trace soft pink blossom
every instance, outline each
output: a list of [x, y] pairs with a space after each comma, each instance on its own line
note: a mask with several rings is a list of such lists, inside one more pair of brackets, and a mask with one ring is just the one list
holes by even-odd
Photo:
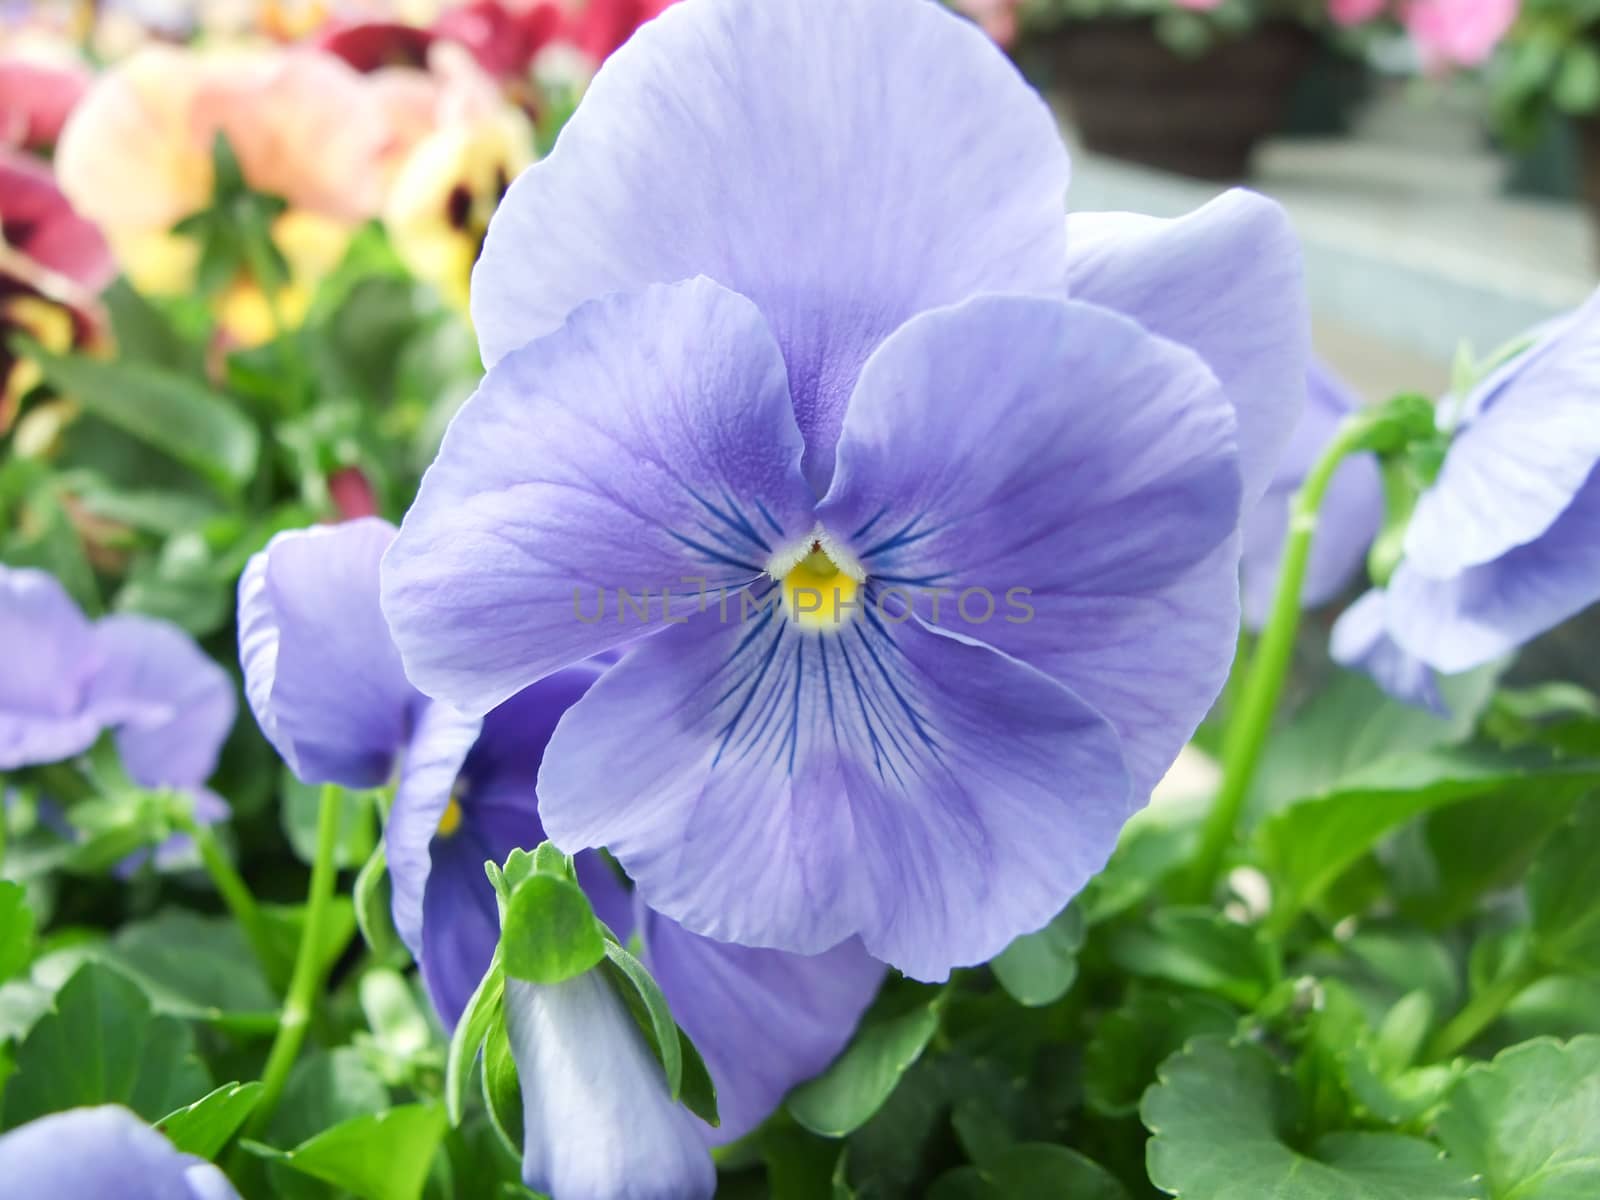
[[57, 185], [48, 164], [32, 156], [0, 146], [0, 245], [51, 273], [90, 292], [98, 292], [114, 277], [115, 269], [109, 249], [97, 228], [78, 214]]
[[954, 0], [955, 7], [969, 17], [987, 32], [994, 41], [1003, 46], [1010, 46], [1018, 35], [1018, 11], [1022, 0]]
[[0, 144], [39, 148], [51, 145], [57, 140], [65, 120], [87, 90], [92, 78], [91, 72], [69, 43], [34, 39], [20, 40], [0, 45]]
[[1486, 61], [1514, 22], [1518, 12], [1518, 0], [1409, 0], [1402, 12], [1402, 19], [1428, 67], [1435, 70], [1456, 66], [1476, 66]]
[[1361, 24], [1380, 16], [1388, 6], [1388, 0], [1329, 0], [1329, 15], [1336, 24], [1347, 27]]

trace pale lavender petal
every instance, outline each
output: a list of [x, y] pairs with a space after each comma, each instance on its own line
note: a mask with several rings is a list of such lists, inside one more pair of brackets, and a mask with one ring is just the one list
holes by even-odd
[[976, 29], [925, 0], [701, 0], [669, 9], [606, 62], [549, 157], [520, 176], [495, 214], [473, 281], [473, 317], [488, 364], [559, 326], [574, 307], [595, 297], [703, 274], [756, 302], [783, 348], [800, 428], [807, 438], [807, 475], [820, 492], [827, 487], [833, 446], [857, 372], [876, 344], [915, 313], [984, 292], [1059, 292], [1066, 279], [1065, 195], [1069, 162], [1050, 112], [998, 50]]
[[56, 1112], [21, 1126], [0, 1137], [0, 1180], [26, 1186], [26, 1196], [91, 1200], [238, 1200], [238, 1194], [213, 1168], [206, 1170], [193, 1156], [182, 1154], [164, 1137], [126, 1108], [109, 1105]]
[[[812, 499], [799, 471], [801, 439], [791, 414], [782, 358], [758, 311], [745, 299], [702, 279], [599, 301], [579, 309], [561, 330], [500, 360], [453, 422], [383, 567], [383, 605], [411, 677], [424, 691], [480, 715], [543, 676], [660, 627], [666, 588], [676, 593], [675, 614], [691, 611], [702, 589], [739, 588], [758, 577], [777, 546], [810, 533]], [[619, 587], [644, 600], [640, 613], [594, 615], [599, 596], [614, 603]]]
[[1404, 551], [1413, 570], [1442, 580], [1488, 562], [1543, 535], [1567, 509], [1600, 460], [1600, 406], [1595, 397], [1595, 380], [1600, 377], [1600, 296], [1598, 292], [1575, 316], [1558, 324], [1543, 340], [1489, 378], [1480, 394], [1466, 399], [1469, 421], [1453, 440], [1436, 483], [1420, 498], [1407, 533]]
[[1237, 412], [1244, 503], [1248, 508], [1264, 491], [1301, 413], [1309, 355], [1309, 319], [1298, 240], [1281, 206], [1255, 193], [1236, 189], [1176, 221], [1121, 213], [1073, 213], [1068, 222], [1071, 295], [1129, 315], [1151, 331], [1192, 348], [1212, 368]]
[[506, 1026], [522, 1092], [524, 1120], [523, 1180], [532, 1189], [565, 1200], [710, 1200], [717, 1178], [694, 1116], [670, 1097], [664, 1073], [631, 1016], [602, 973], [593, 971], [556, 985], [542, 986], [508, 978], [505, 995]]
[[116, 742], [123, 764], [135, 782], [146, 787], [196, 787], [210, 778], [238, 710], [232, 679], [184, 630], [163, 621], [132, 614], [107, 617], [94, 630], [104, 659], [90, 690], [98, 704], [129, 704], [142, 710], [117, 727]]
[[474, 830], [464, 828], [449, 838], [437, 838], [424, 900], [421, 951], [418, 958], [429, 996], [446, 1030], [453, 1030], [491, 961], [499, 936], [499, 914], [495, 892], [485, 873], [485, 861], [503, 862], [510, 849], [498, 854], [482, 842]]
[[717, 1091], [720, 1125], [704, 1130], [713, 1145], [734, 1141], [756, 1128], [795, 1085], [820, 1073], [844, 1049], [886, 972], [854, 939], [820, 955], [804, 956], [719, 942], [690, 932], [675, 922], [646, 910], [643, 953], [676, 1018], [704, 1058]]
[[642, 901], [701, 935], [814, 955], [858, 933], [869, 952], [917, 978], [942, 979], [953, 966], [985, 961], [1017, 935], [1044, 925], [1102, 864], [1133, 807], [1115, 732], [1068, 690], [1018, 661], [912, 622], [891, 629], [869, 611], [838, 633], [802, 631], [770, 606], [761, 617], [723, 622], [714, 610], [637, 648], [573, 707], [552, 738], [540, 777], [541, 814], [552, 840], [569, 851], [607, 845], [633, 877]]
[[373, 788], [389, 781], [397, 753], [405, 743], [421, 699], [407, 680], [379, 607], [377, 564], [394, 536], [394, 527], [374, 517], [279, 534], [248, 563], [239, 587], [239, 645], [248, 701], [264, 733], [302, 782]]
[[1365, 593], [1340, 616], [1332, 631], [1330, 652], [1334, 660], [1347, 667], [1364, 671], [1386, 692], [1400, 701], [1431, 711], [1442, 717], [1450, 715], [1439, 689], [1436, 674], [1429, 665], [1400, 647], [1391, 636], [1388, 621], [1388, 598], [1384, 592], [1374, 589]]
[[[1249, 628], [1258, 629], [1267, 618], [1277, 583], [1277, 570], [1288, 529], [1289, 508], [1293, 497], [1343, 421], [1359, 409], [1361, 401], [1321, 364], [1314, 363], [1307, 382], [1308, 403], [1268, 488], [1245, 522], [1241, 576], [1244, 619]], [[1301, 596], [1302, 606], [1315, 609], [1338, 598], [1355, 578], [1384, 519], [1383, 485], [1376, 458], [1368, 453], [1347, 457], [1334, 476], [1321, 506]]]
[[[1123, 316], [1082, 303], [992, 296], [915, 318], [884, 344], [866, 368], [846, 419], [834, 485], [817, 514], [829, 532], [860, 561], [873, 588], [899, 588], [924, 619], [987, 643], [1053, 676], [1107, 718], [1119, 734], [1141, 803], [1209, 709], [1226, 677], [1236, 641], [1238, 479], [1233, 411], [1213, 375], [1192, 351], [1151, 334]], [[945, 591], [935, 613], [932, 588]]]
[[1600, 600], [1600, 470], [1598, 466], [1558, 519], [1538, 539], [1515, 548], [1496, 559], [1446, 579], [1432, 579], [1405, 561], [1389, 583], [1389, 622], [1398, 643], [1445, 674], [1457, 674], [1500, 658]]
[[102, 712], [90, 703], [90, 684], [103, 656], [91, 625], [55, 578], [41, 570], [0, 566], [0, 645], [7, 647], [5, 669], [0, 672], [0, 771], [58, 761], [89, 749], [110, 717], [128, 714]]

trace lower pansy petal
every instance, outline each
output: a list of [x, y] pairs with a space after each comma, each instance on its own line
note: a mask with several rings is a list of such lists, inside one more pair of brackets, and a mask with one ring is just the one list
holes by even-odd
[[194, 1157], [179, 1152], [174, 1145], [131, 1111], [115, 1104], [59, 1111], [12, 1129], [0, 1138], [0, 1179], [24, 1187], [26, 1196], [89, 1199], [101, 1197], [154, 1198], [161, 1200], [238, 1200], [237, 1192], [214, 1167], [199, 1165]]
[[1389, 623], [1399, 644], [1445, 674], [1455, 674], [1481, 666], [1511, 652], [1600, 600], [1600, 468], [1596, 468], [1564, 513], [1538, 539], [1515, 548], [1495, 560], [1446, 579], [1431, 579], [1405, 561], [1389, 583]]
[[884, 977], [884, 968], [854, 939], [820, 955], [804, 956], [719, 942], [690, 932], [675, 922], [646, 910], [643, 932], [644, 957], [677, 1019], [704, 1058], [717, 1091], [720, 1125], [705, 1130], [712, 1145], [735, 1141], [757, 1127], [795, 1085], [820, 1073], [844, 1048]]
[[1448, 716], [1448, 709], [1439, 690], [1435, 672], [1428, 664], [1403, 649], [1391, 636], [1388, 621], [1388, 599], [1384, 592], [1374, 589], [1365, 593], [1344, 612], [1334, 626], [1330, 643], [1330, 655], [1341, 665], [1366, 672], [1385, 692], [1399, 700], [1442, 716]]
[[518, 1070], [524, 1116], [523, 1181], [532, 1189], [556, 1197], [634, 1200], [709, 1200], [715, 1191], [716, 1173], [694, 1117], [669, 1096], [665, 1075], [634, 1020], [603, 974], [593, 971], [548, 987], [508, 978], [505, 993], [505, 1013], [510, 1046]]
[[724, 622], [714, 610], [636, 649], [571, 710], [551, 741], [540, 777], [541, 813], [552, 840], [568, 851], [605, 845], [621, 860], [646, 904], [701, 934], [727, 941], [815, 955], [858, 933], [869, 952], [918, 978], [942, 979], [953, 966], [985, 961], [1016, 936], [1044, 925], [1103, 863], [1132, 807], [1117, 735], [1100, 715], [1051, 678], [983, 646], [911, 623], [891, 628], [868, 609], [838, 632], [807, 631], [768, 604], [760, 616]]
[[817, 513], [826, 530], [859, 562], [868, 587], [885, 600], [910, 601], [923, 619], [988, 643], [1058, 679], [1103, 714], [1122, 737], [1141, 801], [1167, 769], [1215, 699], [1231, 662], [1237, 625], [1239, 480], [1233, 410], [1213, 375], [1192, 351], [1149, 333], [1127, 318], [1083, 303], [990, 296], [914, 319], [890, 338], [867, 365], [845, 420], [834, 484]]
[[702, 278], [595, 301], [577, 310], [561, 329], [500, 359], [455, 419], [383, 566], [384, 607], [411, 676], [424, 691], [482, 714], [542, 676], [640, 636], [691, 609], [694, 597], [756, 580], [774, 552], [810, 532], [812, 499], [799, 467], [802, 443], [791, 409], [783, 355], [751, 302]]
[[247, 700], [264, 733], [302, 782], [373, 788], [389, 782], [395, 755], [406, 740], [420, 697], [406, 678], [378, 603], [377, 566], [396, 532], [387, 522], [369, 517], [337, 525], [282, 532], [249, 562], [239, 584], [239, 650]]
[[1282, 207], [1260, 195], [1243, 189], [1229, 192], [1188, 215], [1170, 221], [1128, 213], [1074, 213], [1068, 217], [1069, 291], [1075, 297], [1129, 315], [1149, 330], [1194, 349], [1218, 377], [1238, 414], [1240, 457], [1246, 506], [1263, 493], [1301, 413], [1310, 351], [1309, 322], [1299, 242]]
[[504, 862], [505, 854], [496, 855], [470, 833], [458, 832], [435, 848], [423, 903], [420, 966], [430, 997], [444, 1027], [452, 1031], [491, 962], [499, 937], [499, 915], [495, 892], [485, 873], [485, 861]]

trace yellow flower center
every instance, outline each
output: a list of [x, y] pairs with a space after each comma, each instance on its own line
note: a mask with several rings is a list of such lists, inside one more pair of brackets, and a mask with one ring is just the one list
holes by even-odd
[[860, 583], [855, 577], [841, 569], [824, 550], [820, 542], [814, 542], [809, 553], [784, 575], [782, 585], [784, 607], [790, 618], [804, 629], [837, 630], [851, 619], [858, 606], [857, 599]]
[[452, 795], [440, 819], [437, 830], [437, 835], [447, 838], [455, 834], [459, 829], [463, 819], [462, 809], [456, 797]]

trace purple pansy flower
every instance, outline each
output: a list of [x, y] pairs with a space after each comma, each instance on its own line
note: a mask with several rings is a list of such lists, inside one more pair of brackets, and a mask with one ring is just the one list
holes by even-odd
[[[227, 816], [227, 803], [205, 788], [237, 711], [234, 690], [228, 675], [178, 627], [147, 617], [120, 613], [91, 623], [55, 578], [37, 569], [0, 567], [0, 643], [15, 648], [0, 686], [0, 770], [56, 762], [88, 750], [103, 731], [112, 729], [122, 763], [132, 781], [145, 788], [170, 788], [191, 794], [197, 819], [211, 823]], [[158, 864], [176, 859], [188, 843], [181, 835], [156, 848]]]
[[[240, 585], [240, 641], [247, 693], [262, 729], [302, 780], [370, 787], [398, 778], [385, 836], [397, 931], [419, 961], [432, 1000], [446, 1024], [453, 1026], [488, 966], [498, 939], [500, 915], [483, 864], [544, 841], [534, 787], [545, 745], [558, 721], [602, 673], [589, 662], [555, 673], [491, 710], [480, 722], [421, 696], [406, 683], [378, 607], [378, 561], [394, 537], [392, 525], [372, 519], [279, 534], [248, 566]], [[728, 1141], [754, 1128], [794, 1084], [819, 1072], [842, 1048], [881, 980], [882, 968], [853, 942], [812, 958], [725, 945], [689, 933], [644, 908], [600, 854], [584, 854], [575, 865], [596, 912], [621, 939], [639, 933], [644, 959], [657, 975], [675, 1015], [702, 1051], [718, 1088], [723, 1124], [706, 1139]]]
[[1362, 595], [1341, 614], [1332, 631], [1330, 653], [1336, 662], [1365, 672], [1388, 694], [1414, 707], [1425, 709], [1441, 717], [1449, 716], [1449, 709], [1439, 688], [1437, 675], [1433, 668], [1401, 647], [1390, 633], [1388, 614], [1389, 597], [1382, 589], [1372, 589]]
[[[656, 910], [719, 940], [813, 953], [858, 934], [871, 952], [919, 978], [940, 978], [1046, 923], [1103, 863], [1124, 820], [1143, 803], [1212, 702], [1228, 670], [1238, 619], [1239, 512], [1263, 492], [1304, 390], [1306, 330], [1296, 245], [1277, 206], [1238, 191], [1179, 221], [1062, 212], [1068, 160], [1048, 110], [980, 31], [925, 0], [686, 0], [645, 27], [604, 66], [552, 155], [517, 179], [494, 219], [474, 277], [473, 313], [490, 374], [456, 420], [384, 565], [384, 605], [410, 677], [427, 692], [475, 714], [600, 651], [651, 634], [571, 709], [552, 738], [539, 778], [544, 826], [563, 849], [609, 846]], [[650, 592], [651, 622], [594, 615], [596, 591]], [[841, 621], [808, 620], [803, 586], [840, 600]]]
[[76, 1200], [238, 1200], [238, 1192], [216, 1166], [178, 1151], [166, 1138], [124, 1107], [111, 1105], [67, 1110], [37, 1119], [0, 1136], [0, 1179], [24, 1188], [27, 1196], [72, 1198]]
[[1443, 401], [1439, 420], [1454, 433], [1438, 478], [1420, 497], [1406, 535], [1403, 560], [1389, 581], [1384, 606], [1384, 631], [1397, 649], [1414, 660], [1403, 672], [1408, 679], [1422, 671], [1456, 675], [1500, 658], [1600, 600], [1600, 402], [1593, 385], [1600, 372], [1600, 296], [1599, 292], [1581, 310], [1547, 328], [1526, 350], [1497, 369], [1466, 396]]
[[[1260, 629], [1269, 615], [1288, 522], [1291, 500], [1345, 418], [1359, 410], [1362, 402], [1324, 365], [1314, 362], [1308, 375], [1306, 408], [1266, 491], [1245, 524], [1242, 569], [1242, 599], [1244, 619], [1249, 628]], [[1363, 567], [1366, 555], [1382, 524], [1384, 509], [1383, 485], [1375, 456], [1365, 453], [1348, 457], [1335, 474], [1321, 507], [1301, 597], [1303, 607], [1316, 608], [1338, 599]]]

